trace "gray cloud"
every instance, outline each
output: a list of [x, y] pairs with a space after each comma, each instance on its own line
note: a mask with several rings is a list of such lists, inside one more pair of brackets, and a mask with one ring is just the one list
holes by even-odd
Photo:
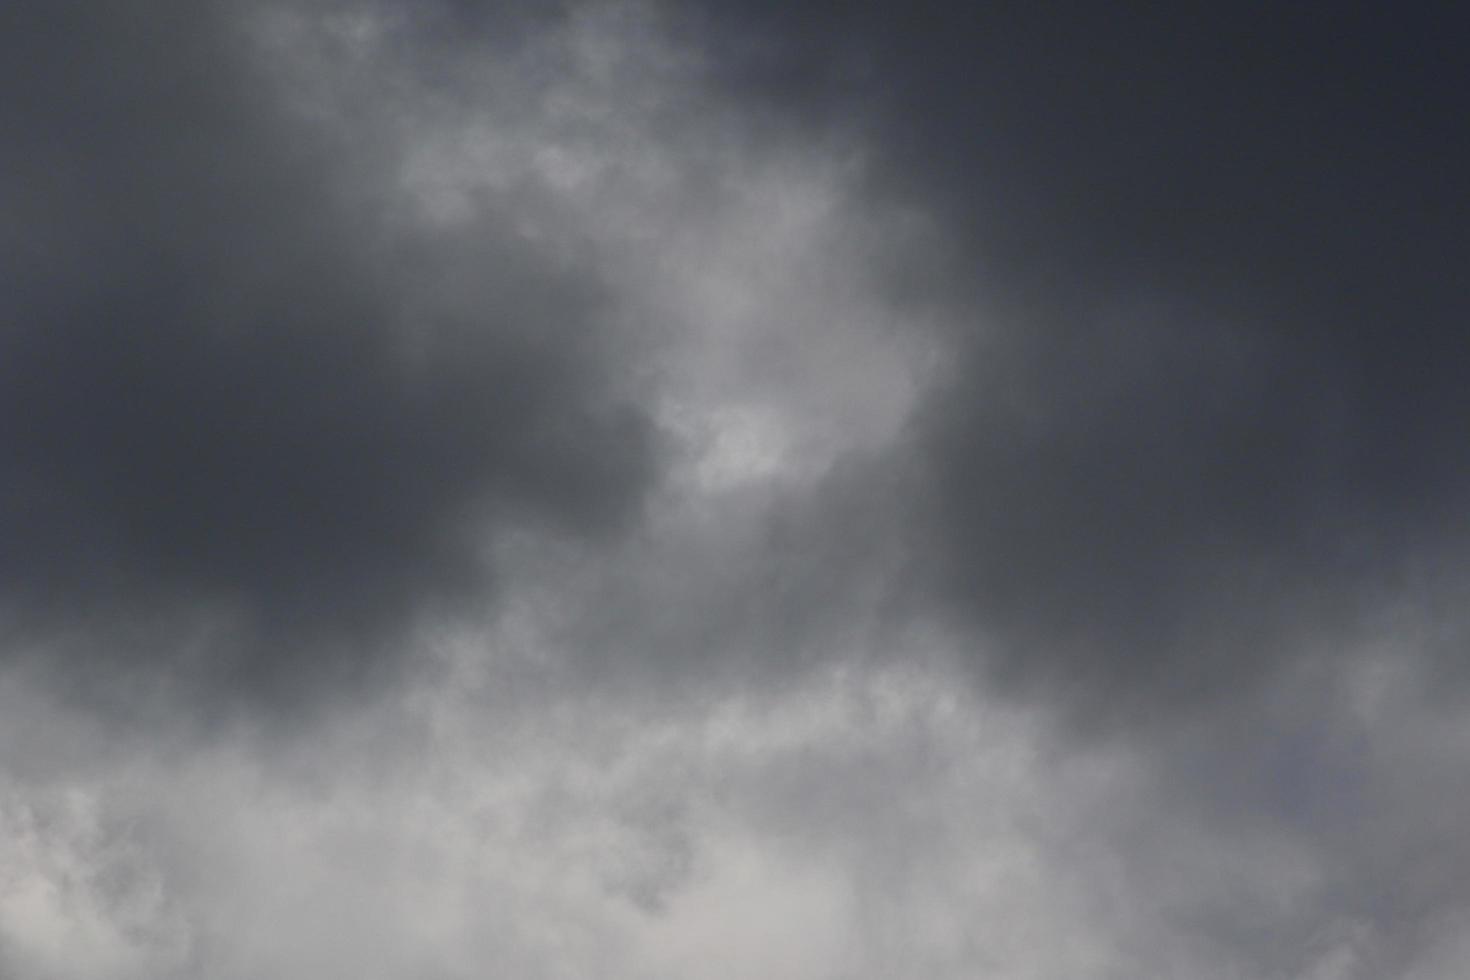
[[449, 232], [395, 218], [390, 161], [373, 157], [373, 144], [298, 121], [270, 87], [241, 27], [209, 7], [172, 6], [143, 16], [87, 5], [20, 5], [5, 14], [7, 256], [0, 378], [0, 521], [7, 544], [0, 572], [7, 617], [21, 635], [67, 633], [86, 620], [99, 625], [74, 646], [89, 672], [105, 664], [176, 660], [180, 640], [142, 621], [221, 617], [226, 635], [207, 656], [229, 685], [286, 688], [371, 663], [426, 604], [481, 601], [489, 584], [484, 535], [500, 522], [540, 522], [578, 534], [600, 533], [630, 516], [655, 460], [649, 426], [618, 391], [618, 366], [602, 336], [605, 295], [595, 275], [528, 242], [494, 206]]
[[[986, 696], [910, 648], [902, 663], [839, 663], [791, 673], [784, 688], [707, 684], [699, 698], [569, 687], [537, 665], [470, 658], [452, 685], [422, 676], [385, 702], [340, 712], [306, 741], [151, 739], [118, 746], [112, 732], [7, 675], [0, 803], [0, 947], [23, 976], [476, 976], [491, 962], [525, 975], [873, 977], [918, 970], [934, 976], [1028, 978], [1161, 976], [1335, 978], [1447, 976], [1463, 965], [1461, 888], [1465, 713], [1426, 710], [1421, 679], [1373, 651], [1338, 652], [1329, 675], [1310, 669], [1233, 714], [1228, 727], [1198, 725], [1166, 745], [1077, 744], [1010, 700]], [[77, 750], [37, 769], [24, 747], [36, 730]]]
[[874, 193], [919, 201], [943, 217], [950, 252], [918, 282], [954, 305], [956, 364], [924, 413], [915, 456], [894, 463], [924, 468], [933, 494], [916, 497], [936, 595], [974, 629], [998, 677], [1110, 714], [1148, 714], [1252, 687], [1299, 643], [1299, 632], [1353, 627], [1356, 610], [1408, 589], [1415, 572], [1462, 548], [1454, 512], [1470, 467], [1460, 434], [1470, 413], [1460, 327], [1466, 309], [1454, 264], [1466, 251], [1465, 228], [1449, 217], [1466, 161], [1457, 133], [1464, 68], [1445, 40], [1453, 32], [1431, 12], [1361, 13], [1331, 19], [1192, 5], [1136, 19], [1009, 3], [964, 10], [937, 3], [899, 9], [883, 4], [759, 5], [736, 16], [712, 12], [703, 29], [721, 51], [729, 90], [804, 120], [843, 117], [875, 139]]
[[1453, 517], [1465, 477], [1452, 268], [1463, 230], [1426, 203], [1454, 193], [1451, 68], [1427, 22], [1177, 10], [1136, 23], [1020, 5], [775, 4], [282, 2], [249, 8], [19, 5], [1, 14], [0, 155], [0, 293], [0, 972], [20, 978], [471, 977], [1119, 977], [1438, 980], [1465, 973], [1467, 716], [1463, 702], [1464, 538]]

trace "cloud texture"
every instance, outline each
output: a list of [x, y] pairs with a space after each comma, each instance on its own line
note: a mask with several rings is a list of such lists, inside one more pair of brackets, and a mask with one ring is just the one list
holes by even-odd
[[1134, 18], [1033, 4], [400, 3], [395, 0], [122, 6], [22, 0], [0, 12], [0, 971], [19, 980], [458, 977], [635, 978], [1141, 977], [1442, 980], [1465, 972], [1470, 909], [1464, 668], [1470, 362], [1463, 355], [1462, 75], [1449, 18], [1427, 10], [1335, 15], [1192, 5]]
[[212, 8], [183, 5], [142, 18], [112, 8], [22, 6], [11, 14], [6, 136], [18, 220], [12, 224], [3, 361], [5, 596], [21, 631], [67, 630], [96, 616], [102, 631], [76, 643], [74, 657], [171, 662], [181, 638], [138, 622], [182, 620], [180, 632], [223, 622], [208, 659], [233, 646], [223, 685], [294, 687], [334, 660], [327, 675], [374, 659], [427, 604], [475, 601], [491, 588], [485, 539], [507, 515], [594, 535], [627, 518], [651, 475], [655, 441], [604, 341], [599, 278], [530, 241], [489, 205], [455, 229], [433, 233], [396, 213], [394, 159], [374, 133], [320, 131], [271, 86], [259, 54], [242, 48], [244, 28]]

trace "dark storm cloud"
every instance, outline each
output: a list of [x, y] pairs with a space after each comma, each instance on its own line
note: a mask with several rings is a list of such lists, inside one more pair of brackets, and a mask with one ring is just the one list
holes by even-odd
[[1403, 568], [1422, 548], [1455, 551], [1455, 512], [1469, 475], [1470, 369], [1464, 332], [1465, 186], [1465, 71], [1453, 15], [1435, 10], [1287, 11], [1263, 5], [1185, 5], [1138, 15], [1040, 4], [756, 5], [702, 24], [724, 52], [724, 80], [744, 98], [810, 120], [847, 118], [877, 136], [877, 191], [915, 198], [942, 216], [956, 253], [928, 282], [959, 310], [959, 365], [922, 416], [919, 455], [932, 476], [925, 540], [938, 596], [981, 632], [1002, 677], [1111, 704], [1134, 698], [1145, 708], [1240, 687], [1307, 634], [1348, 626], [1359, 605], [1404, 587]]
[[485, 535], [506, 520], [595, 536], [629, 517], [653, 463], [649, 427], [617, 392], [617, 361], [598, 333], [602, 294], [593, 276], [520, 240], [490, 205], [449, 231], [421, 230], [394, 212], [386, 162], [373, 142], [304, 123], [283, 109], [281, 87], [247, 50], [242, 32], [211, 5], [167, 4], [140, 10], [105, 4], [21, 2], [0, 13], [0, 198], [4, 206], [0, 358], [0, 592], [10, 650], [63, 643], [80, 675], [176, 662], [185, 644], [168, 624], [215, 619], [228, 627], [195, 665], [245, 687], [290, 688], [319, 675], [352, 674], [372, 666], [419, 612], [485, 596]]
[[[1134, 22], [1043, 4], [718, 3], [647, 0], [284, 0], [219, 4], [0, 3], [0, 973], [7, 977], [206, 978], [564, 976], [1272, 977], [1413, 980], [1466, 975], [1470, 869], [1470, 707], [1444, 667], [1464, 650], [1467, 542], [1455, 514], [1466, 486], [1454, 268], [1464, 244], [1451, 209], [1462, 158], [1443, 25], [1179, 8]], [[1111, 724], [1110, 738], [1080, 738], [1076, 721]]]

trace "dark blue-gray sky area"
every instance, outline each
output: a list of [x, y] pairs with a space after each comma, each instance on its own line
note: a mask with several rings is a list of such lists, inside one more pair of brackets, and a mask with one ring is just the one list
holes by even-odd
[[[672, 12], [677, 34], [706, 52], [711, 90], [792, 130], [854, 127], [872, 144], [871, 193], [937, 214], [945, 246], [893, 280], [898, 300], [948, 308], [955, 369], [929, 394], [908, 442], [879, 464], [923, 473], [901, 522], [921, 555], [908, 572], [946, 615], [975, 633], [994, 677], [1148, 711], [1253, 684], [1303, 629], [1331, 632], [1367, 601], [1405, 586], [1410, 568], [1457, 573], [1470, 399], [1464, 337], [1465, 73], [1453, 13], [1432, 7], [1323, 12], [1251, 5], [1184, 5], [1129, 13], [1043, 4], [857, 3], [688, 6]], [[83, 621], [106, 638], [109, 662], [164, 660], [173, 643], [140, 626], [216, 609], [234, 623], [226, 684], [294, 686], [306, 664], [374, 661], [418, 613], [494, 591], [480, 533], [499, 522], [539, 521], [593, 537], [631, 519], [659, 467], [652, 426], [620, 386], [630, 369], [604, 341], [599, 274], [543, 254], [489, 217], [458, 237], [392, 226], [374, 147], [313, 130], [287, 112], [222, 15], [179, 3], [142, 16], [103, 5], [21, 3], [4, 13], [5, 305], [0, 420], [5, 549], [0, 574], [10, 631], [33, 639]], [[445, 4], [419, 10], [409, 33], [431, 67], [436, 45], [507, 43], [562, 9]], [[475, 295], [445, 299], [454, 268], [479, 268]]]
[[[1470, 399], [1464, 336], [1465, 75], [1452, 14], [1433, 8], [1320, 12], [1251, 5], [1184, 5], [1133, 14], [1032, 4], [753, 4], [680, 10], [679, 26], [709, 53], [708, 81], [728, 98], [797, 127], [857, 126], [873, 143], [872, 191], [939, 214], [947, 249], [893, 288], [955, 310], [957, 369], [932, 394], [897, 465], [923, 467], [926, 492], [912, 509], [924, 588], [986, 639], [999, 676], [1144, 699], [1188, 700], [1252, 680], [1304, 621], [1340, 622], [1366, 596], [1399, 588], [1410, 562], [1457, 563]], [[371, 148], [338, 143], [289, 116], [209, 8], [176, 5], [141, 18], [107, 6], [18, 4], [5, 13], [6, 302], [0, 439], [6, 548], [0, 573], [13, 630], [43, 632], [78, 616], [116, 626], [214, 604], [238, 616], [249, 639], [231, 670], [278, 672], [321, 643], [368, 649], [425, 606], [490, 589], [474, 525], [535, 518], [591, 534], [629, 516], [658, 466], [649, 424], [614, 392], [624, 366], [600, 346], [596, 271], [565, 267], [487, 221], [462, 241], [387, 228]], [[558, 12], [442, 5], [417, 17], [421, 46], [508, 36]], [[473, 301], [444, 302], [444, 278], [457, 262], [485, 270]], [[407, 336], [427, 337], [417, 361], [403, 355]]]
[[964, 620], [985, 630], [1004, 678], [1105, 695], [1111, 710], [1143, 698], [1142, 710], [1236, 690], [1307, 634], [1329, 632], [1422, 576], [1458, 575], [1465, 546], [1462, 511], [1470, 469], [1470, 342], [1467, 337], [1467, 94], [1462, 17], [1448, 5], [1357, 5], [1329, 10], [1268, 4], [1178, 4], [1141, 9], [1030, 3], [717, 4], [690, 29], [724, 39], [726, 84], [754, 103], [808, 126], [842, 115], [876, 135], [875, 191], [921, 202], [952, 238], [953, 254], [903, 287], [985, 304], [989, 317], [958, 317], [963, 364], [931, 403], [916, 437], [932, 478], [927, 544], [937, 591]]
[[1451, 6], [982, 3], [364, 0], [202, 1], [10, 0], [0, 13], [0, 974], [33, 977], [580, 976], [1288, 977], [1300, 980], [1434, 980], [1463, 975], [1470, 867], [1465, 644], [1470, 640], [1470, 323], [1466, 25]]
[[370, 673], [427, 605], [480, 604], [493, 589], [484, 531], [500, 522], [532, 522], [595, 538], [629, 518], [652, 469], [653, 437], [638, 408], [619, 395], [598, 334], [600, 287], [595, 277], [537, 252], [493, 221], [431, 237], [391, 226], [377, 149], [306, 125], [248, 50], [227, 6], [170, 2], [144, 13], [113, 4], [9, 4], [0, 25], [5, 215], [0, 373], [0, 588], [11, 650], [65, 635], [79, 674], [181, 668], [180, 637], [211, 615], [229, 624], [199, 670], [211, 690], [288, 692]]

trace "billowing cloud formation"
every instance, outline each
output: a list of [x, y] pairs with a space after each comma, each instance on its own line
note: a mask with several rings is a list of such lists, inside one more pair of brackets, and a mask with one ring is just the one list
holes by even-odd
[[107, 649], [97, 660], [174, 660], [180, 639], [138, 621], [220, 619], [230, 684], [304, 684], [332, 658], [327, 674], [372, 659], [425, 604], [477, 601], [488, 587], [486, 534], [509, 516], [587, 534], [610, 528], [630, 514], [654, 464], [650, 426], [616, 389], [624, 379], [606, 336], [606, 303], [595, 275], [531, 242], [492, 201], [452, 231], [433, 230], [399, 214], [395, 158], [347, 120], [312, 127], [272, 85], [244, 27], [211, 8], [179, 4], [143, 17], [106, 6], [22, 4], [5, 13], [7, 245], [0, 365], [0, 519], [7, 544], [0, 562], [4, 606], [22, 631], [65, 632], [93, 615], [112, 633], [78, 643]]
[[[1034, 718], [915, 658], [899, 667], [828, 668], [793, 676], [783, 691], [752, 694], [726, 688], [684, 701], [545, 690], [540, 670], [502, 664], [448, 689], [410, 685], [373, 710], [349, 712], [286, 746], [246, 738], [212, 745], [123, 741], [12, 680], [5, 688], [0, 826], [0, 962], [17, 977], [475, 977], [491, 967], [521, 976], [881, 978], [902, 974], [963, 978], [982, 970], [1009, 980], [1152, 976], [1446, 980], [1464, 967], [1465, 795], [1436, 788], [1465, 782], [1465, 714], [1427, 711], [1420, 683], [1388, 659], [1359, 654], [1332, 685], [1307, 674], [1239, 715], [1233, 737], [1142, 753], [1125, 746], [1060, 744]], [[1190, 773], [1157, 764], [1156, 754], [1189, 759]]]
[[0, 974], [20, 980], [475, 977], [1151, 977], [1438, 980], [1466, 973], [1468, 720], [1456, 671], [1465, 638], [1465, 539], [1454, 514], [1466, 477], [1452, 268], [1464, 231], [1431, 202], [1456, 192], [1455, 68], [1427, 21], [1177, 9], [1142, 22], [1021, 5], [518, 3], [275, 0], [250, 6], [19, 4], [1, 13], [0, 533]]
[[1456, 511], [1470, 467], [1462, 436], [1470, 411], [1461, 324], [1467, 310], [1456, 266], [1470, 244], [1451, 203], [1462, 198], [1464, 68], [1438, 15], [1422, 11], [1317, 15], [1190, 5], [1135, 18], [1022, 4], [887, 4], [763, 5], [715, 24], [744, 40], [728, 45], [727, 76], [734, 90], [809, 118], [854, 113], [879, 139], [877, 184], [944, 213], [952, 250], [930, 288], [955, 298], [958, 362], [925, 415], [919, 456], [932, 472], [928, 540], [939, 595], [981, 634], [991, 662], [1008, 680], [1081, 694], [1102, 711], [1153, 710], [1248, 686], [1311, 634], [1351, 624], [1360, 609], [1449, 573], [1443, 550], [1464, 547]]

